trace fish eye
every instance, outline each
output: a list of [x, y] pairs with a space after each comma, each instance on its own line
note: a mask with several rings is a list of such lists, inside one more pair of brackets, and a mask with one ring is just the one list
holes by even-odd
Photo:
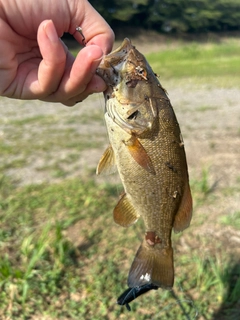
[[134, 69], [137, 69], [135, 70], [139, 72], [138, 73], [142, 74], [144, 71], [144, 69], [142, 67], [138, 66]]
[[147, 71], [143, 68], [139, 66], [138, 65], [135, 69], [140, 76], [144, 79], [147, 80]]

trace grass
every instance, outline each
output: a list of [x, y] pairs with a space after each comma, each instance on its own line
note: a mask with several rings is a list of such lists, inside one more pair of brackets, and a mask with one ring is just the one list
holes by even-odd
[[191, 189], [194, 194], [195, 205], [198, 206], [202, 205], [204, 201], [205, 203], [213, 194], [213, 192], [216, 186], [215, 183], [211, 184], [210, 179], [210, 170], [208, 167], [204, 167], [201, 172], [200, 177], [191, 180]]
[[[65, 149], [74, 149], [75, 151], [79, 151], [90, 148], [99, 147], [103, 141], [96, 138], [97, 137], [93, 138], [91, 134], [78, 132], [74, 129], [61, 130], [57, 129], [42, 129], [41, 132], [32, 132], [32, 135], [26, 135], [24, 131], [20, 129], [24, 127], [19, 126], [19, 131], [18, 130], [14, 133], [6, 131], [6, 135], [8, 134], [10, 141], [0, 143], [0, 151], [2, 154], [19, 155], [19, 153], [23, 152], [25, 157], [26, 157], [35, 151], [36, 152], [50, 152], [56, 150], [60, 148]], [[19, 141], [17, 145], [11, 142], [16, 140], [17, 138]], [[34, 145], [32, 142], [34, 138]]]
[[[73, 116], [70, 111], [67, 115], [61, 113], [54, 115], [40, 115], [25, 117], [21, 119], [7, 118], [0, 119], [0, 125], [3, 129], [3, 138], [0, 137], [0, 152], [1, 156], [0, 163], [0, 169], [2, 173], [8, 170], [15, 170], [21, 168], [28, 168], [30, 161], [34, 165], [39, 172], [44, 171], [53, 177], [65, 177], [72, 171], [75, 165], [79, 165], [79, 160], [81, 153], [90, 149], [103, 149], [106, 142], [106, 131], [93, 135], [93, 131], [89, 132], [87, 126], [96, 124], [96, 132], [99, 125], [103, 123], [103, 114], [100, 118], [100, 107], [96, 111], [90, 111], [82, 114], [82, 116], [76, 113]], [[49, 161], [50, 158], [55, 161]], [[35, 157], [35, 161], [31, 160]]]
[[239, 230], [240, 230], [240, 211], [235, 211], [237, 212], [230, 213], [229, 215], [221, 217], [220, 222], [225, 225], [229, 225], [234, 227]]
[[195, 111], [204, 112], [210, 111], [213, 110], [217, 110], [217, 107], [202, 105], [204, 106], [197, 107], [195, 110]]
[[181, 80], [193, 84], [212, 84], [224, 87], [229, 87], [238, 86], [240, 78], [240, 67], [239, 62], [240, 44], [236, 41], [228, 41], [230, 42], [217, 44], [212, 43], [206, 44], [193, 43], [189, 45], [185, 45], [172, 49], [166, 49], [159, 52], [153, 53], [146, 55], [154, 71], [160, 75], [160, 82], [162, 77], [166, 82], [173, 79], [178, 81]]
[[[0, 126], [5, 131], [0, 141], [0, 220], [0, 318], [4, 320], [47, 319], [82, 319], [91, 320], [110, 319], [151, 320], [219, 319], [234, 320], [239, 319], [240, 270], [237, 246], [231, 248], [225, 238], [206, 234], [202, 231], [209, 230], [214, 222], [215, 231], [224, 231], [229, 237], [229, 227], [237, 234], [240, 228], [240, 210], [234, 210], [228, 216], [220, 212], [217, 220], [212, 221], [210, 208], [214, 208], [222, 197], [227, 201], [239, 195], [240, 177], [236, 177], [236, 186], [226, 189], [220, 189], [211, 180], [210, 168], [204, 167], [190, 179], [194, 202], [194, 220], [191, 227], [184, 232], [173, 236], [176, 277], [173, 291], [157, 290], [142, 296], [131, 303], [132, 313], [116, 304], [116, 299], [126, 288], [127, 275], [132, 261], [144, 233], [144, 228], [142, 220], [126, 230], [113, 224], [112, 211], [122, 190], [121, 186], [106, 184], [95, 184], [93, 177], [93, 170], [88, 169], [89, 173], [73, 179], [65, 178], [73, 171], [79, 168], [79, 159], [84, 150], [88, 157], [88, 150], [94, 148], [102, 150], [108, 136], [99, 130], [99, 122], [102, 117], [99, 108], [87, 114], [71, 114], [67, 117], [59, 114], [30, 116], [20, 119], [9, 116], [9, 119], [0, 118]], [[204, 83], [211, 85], [234, 86], [239, 83], [238, 42], [215, 44], [192, 44], [164, 50], [147, 56], [155, 72], [168, 81], [188, 82], [192, 84]], [[31, 156], [35, 161], [42, 160], [36, 166], [36, 171], [59, 178], [58, 183], [20, 186], [15, 181], [8, 178], [9, 170], [27, 168]], [[208, 112], [213, 107], [203, 104], [197, 111]], [[96, 131], [87, 132], [85, 124], [92, 124]]]
[[[1, 214], [0, 253], [2, 257], [0, 264], [1, 309], [0, 314], [1, 319], [28, 319], [39, 314], [39, 319], [45, 315], [50, 319], [118, 319], [120, 316], [127, 319], [164, 319], [197, 319], [197, 315], [201, 315], [210, 320], [218, 306], [227, 302], [231, 304], [237, 303], [240, 292], [240, 282], [233, 282], [231, 268], [234, 269], [234, 263], [227, 259], [223, 249], [217, 256], [199, 255], [193, 251], [186, 254], [176, 252], [176, 279], [174, 292], [159, 290], [141, 297], [131, 304], [132, 308], [131, 313], [115, 304], [116, 299], [126, 288], [126, 281], [128, 270], [143, 233], [143, 225], [141, 221], [126, 231], [113, 223], [111, 213], [119, 192], [116, 186], [107, 185], [97, 186], [90, 178], [83, 181], [77, 179], [67, 180], [57, 184], [45, 185], [32, 185], [19, 188], [2, 175], [1, 182], [0, 202]], [[208, 194], [209, 188], [207, 174], [203, 172], [202, 181], [197, 188], [197, 193], [200, 200]], [[174, 246], [177, 247], [182, 235], [178, 235], [174, 240]], [[235, 276], [240, 273], [240, 269], [235, 266]], [[229, 285], [234, 286], [229, 295]]]

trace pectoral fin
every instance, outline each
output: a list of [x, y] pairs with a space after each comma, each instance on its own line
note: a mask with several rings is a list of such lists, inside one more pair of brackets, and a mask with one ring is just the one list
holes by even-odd
[[192, 216], [192, 200], [191, 191], [189, 185], [189, 184], [187, 181], [185, 188], [181, 203], [178, 211], [175, 217], [174, 224], [173, 223], [174, 232], [177, 233], [184, 230], [185, 229], [189, 226]]
[[124, 141], [124, 143], [128, 149], [128, 150], [135, 161], [143, 168], [149, 172], [153, 174], [156, 174], [151, 160], [146, 151], [136, 136], [132, 135], [130, 139], [126, 141]]
[[116, 171], [115, 158], [114, 152], [111, 145], [105, 150], [105, 151], [100, 160], [97, 167], [96, 172], [97, 175], [104, 173], [108, 174], [112, 173]]
[[113, 214], [114, 216], [114, 221], [118, 224], [124, 227], [127, 227], [133, 224], [138, 220], [139, 216], [136, 212], [135, 209], [131, 203], [128, 199], [126, 194], [124, 192], [124, 194], [120, 199], [114, 210]]

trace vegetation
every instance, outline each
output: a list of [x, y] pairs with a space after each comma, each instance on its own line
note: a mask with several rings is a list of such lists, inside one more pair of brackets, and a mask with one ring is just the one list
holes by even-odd
[[[88, 116], [80, 113], [84, 106], [76, 111], [70, 109], [51, 115], [26, 115], [22, 118], [0, 117], [0, 151], [1, 155], [0, 194], [0, 320], [46, 320], [79, 319], [94, 320], [137, 319], [141, 320], [150, 319], [157, 320], [214, 319], [235, 320], [240, 318], [239, 305], [240, 288], [239, 243], [235, 246], [229, 245], [231, 236], [239, 240], [240, 224], [240, 210], [234, 210], [227, 215], [223, 209], [216, 213], [216, 208], [222, 198], [227, 203], [239, 197], [240, 189], [240, 175], [236, 175], [236, 180], [232, 186], [218, 189], [212, 181], [209, 167], [204, 167], [191, 173], [191, 185], [194, 201], [194, 218], [191, 227], [182, 233], [173, 235], [176, 278], [173, 291], [157, 290], [142, 296], [131, 303], [132, 312], [128, 312], [125, 308], [116, 305], [116, 299], [127, 287], [126, 281], [129, 268], [143, 235], [144, 229], [142, 220], [126, 230], [114, 224], [112, 217], [112, 210], [122, 189], [113, 179], [106, 177], [111, 184], [102, 181], [97, 183], [94, 173], [89, 170], [83, 174], [71, 178], [73, 172], [77, 171], [80, 165], [79, 157], [85, 155], [87, 160], [91, 150], [102, 150], [107, 137], [106, 132], [99, 130], [99, 122], [103, 120], [100, 111], [95, 111], [96, 107], [101, 108], [95, 100], [94, 111], [90, 110]], [[148, 55], [149, 62], [166, 82], [173, 81], [180, 86], [188, 79], [193, 87], [201, 82], [213, 87], [219, 80], [222, 86], [233, 87], [239, 82], [238, 43], [229, 41], [228, 43], [199, 45], [198, 44], [184, 45]], [[47, 174], [52, 180], [48, 183], [21, 185], [13, 173], [30, 167], [31, 159], [35, 162], [41, 159], [36, 168], [39, 172]], [[203, 114], [208, 112], [211, 107], [204, 105], [195, 112]], [[91, 133], [86, 130], [86, 125], [91, 125]], [[210, 232], [211, 228], [220, 235], [216, 236]]]
[[[142, 222], [129, 229], [127, 233], [113, 224], [111, 213], [117, 194], [117, 188], [110, 185], [97, 186], [92, 180], [67, 180], [59, 184], [45, 185], [32, 185], [22, 188], [17, 188], [3, 175], [1, 181], [1, 232], [0, 237], [2, 258], [0, 265], [1, 307], [0, 315], [2, 319], [25, 319], [34, 315], [41, 318], [50, 314], [52, 319], [70, 318], [75, 319], [117, 319], [122, 312], [128, 312], [115, 305], [116, 297], [126, 288], [126, 277], [131, 259], [141, 240]], [[233, 279], [240, 274], [240, 269], [233, 263], [229, 263], [223, 247], [216, 256], [209, 257], [192, 251], [176, 257], [176, 284], [173, 292], [159, 290], [142, 297], [132, 304], [133, 312], [127, 315], [127, 319], [135, 319], [135, 312], [139, 319], [147, 319], [151, 316], [157, 319], [193, 319], [199, 315], [203, 315], [208, 319], [212, 319], [214, 308], [220, 303], [227, 301], [232, 304], [237, 303], [240, 292], [240, 283]], [[192, 183], [193, 195], [196, 201], [196, 206], [201, 204], [203, 200], [207, 201], [210, 190], [207, 171], [203, 171], [202, 178]], [[177, 248], [181, 237], [173, 237]], [[229, 285], [233, 286], [229, 296]], [[222, 219], [225, 224], [229, 221]]]
[[[3, 175], [1, 181], [1, 218], [0, 251], [2, 258], [0, 264], [0, 298], [1, 304], [0, 315], [1, 319], [28, 319], [34, 316], [38, 319], [74, 319], [118, 319], [122, 313], [129, 319], [150, 319], [197, 319], [200, 315], [208, 319], [212, 319], [215, 308], [225, 301], [232, 305], [238, 302], [240, 291], [240, 282], [233, 280], [240, 275], [240, 268], [228, 259], [223, 248], [214, 256], [201, 255], [197, 252], [189, 251], [184, 254], [176, 253], [176, 280], [174, 292], [161, 290], [151, 292], [132, 303], [132, 312], [115, 305], [116, 299], [126, 288], [126, 278], [130, 263], [141, 240], [143, 226], [141, 222], [126, 231], [113, 224], [111, 213], [117, 194], [116, 187], [109, 185], [98, 186], [91, 180], [81, 181], [77, 179], [67, 180], [58, 184], [44, 185], [32, 185], [18, 189]], [[204, 199], [208, 202], [209, 187], [206, 186], [206, 171], [201, 180], [192, 183], [192, 187], [197, 206]], [[178, 248], [182, 236], [174, 236], [174, 246]]]
[[164, 50], [147, 55], [148, 60], [149, 60], [154, 71], [158, 73], [162, 79], [166, 80], [173, 79], [178, 81], [191, 79], [194, 84], [205, 83], [217, 85], [223, 87], [228, 87], [237, 86], [239, 82], [239, 77], [240, 67], [238, 67], [239, 54], [240, 46], [238, 42], [230, 41], [220, 45], [211, 43], [205, 44], [200, 44], [194, 43], [180, 46], [175, 48]]
[[125, 25], [142, 27], [155, 29], [159, 31], [170, 32], [199, 32], [214, 31], [239, 30], [240, 24], [240, 4], [238, 0], [216, 0], [212, 1], [204, 0], [133, 0], [126, 0], [122, 1], [114, 0], [110, 2], [106, 0], [90, 0], [91, 3], [110, 24], [114, 28], [120, 25]]

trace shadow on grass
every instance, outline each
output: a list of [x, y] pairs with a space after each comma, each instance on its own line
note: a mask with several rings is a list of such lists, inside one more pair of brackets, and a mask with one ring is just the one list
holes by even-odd
[[212, 319], [215, 320], [235, 320], [240, 319], [240, 261], [237, 262], [239, 263], [236, 263], [231, 267], [227, 271], [227, 275], [224, 280], [226, 289], [226, 293], [223, 301], [218, 311], [214, 314]]

